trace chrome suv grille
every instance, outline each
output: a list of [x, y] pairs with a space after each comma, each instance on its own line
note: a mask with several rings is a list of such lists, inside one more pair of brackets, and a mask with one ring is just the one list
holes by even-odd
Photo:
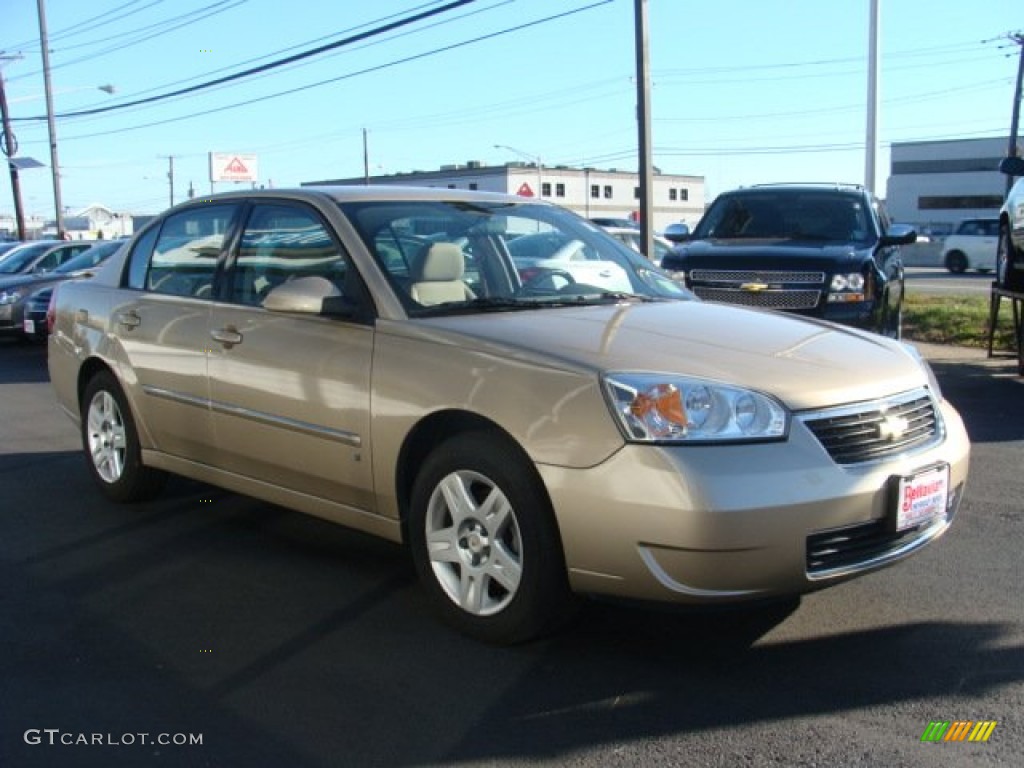
[[934, 403], [927, 390], [921, 389], [887, 399], [803, 414], [799, 416], [835, 461], [840, 464], [854, 464], [874, 461], [932, 445], [941, 438], [941, 424]]
[[821, 292], [816, 290], [776, 290], [768, 289], [757, 291], [750, 291], [739, 289], [711, 288], [703, 286], [694, 286], [692, 290], [702, 300], [752, 307], [791, 310], [815, 308], [819, 302]]
[[818, 306], [825, 278], [825, 273], [812, 271], [800, 272], [744, 270], [722, 270], [694, 269], [689, 274], [692, 291], [704, 300], [754, 307], [788, 310], [812, 309]]

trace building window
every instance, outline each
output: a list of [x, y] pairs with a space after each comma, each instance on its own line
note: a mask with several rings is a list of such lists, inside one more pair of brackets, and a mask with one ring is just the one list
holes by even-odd
[[600, 190], [599, 185], [593, 184], [590, 188], [590, 194], [591, 198], [600, 198]]
[[556, 197], [563, 198], [565, 197], [565, 183], [557, 183], [555, 189]]
[[612, 185], [605, 185], [603, 189], [603, 195], [605, 199], [611, 199], [613, 195], [612, 192]]
[[669, 191], [669, 200], [672, 201], [676, 201], [678, 196], [677, 194], [677, 190], [674, 188], [670, 188]]
[[679, 193], [679, 199], [682, 201], [688, 201], [688, 189], [684, 188], [680, 188]]
[[451, 183], [447, 185], [448, 190], [449, 189], [455, 189], [457, 188], [455, 184], [451, 184]]
[[470, 182], [468, 186], [469, 190], [478, 190], [478, 184], [475, 182]]
[[541, 186], [541, 192], [542, 196], [547, 197], [551, 197], [551, 184], [548, 182], [543, 182]]
[[638, 187], [634, 187], [634, 199], [640, 200], [640, 187], [636, 186]]
[[946, 210], [969, 209], [989, 209], [998, 210], [1002, 204], [1002, 197], [995, 195], [980, 195], [976, 196], [927, 196], [918, 198], [918, 210]]

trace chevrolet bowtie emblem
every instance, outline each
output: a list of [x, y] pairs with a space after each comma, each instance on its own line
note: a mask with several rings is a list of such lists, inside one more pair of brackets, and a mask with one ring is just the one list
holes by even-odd
[[741, 290], [753, 292], [758, 292], [766, 290], [770, 287], [768, 284], [760, 282], [748, 282], [740, 285]]
[[885, 441], [894, 442], [900, 438], [906, 432], [910, 425], [908, 421], [902, 417], [886, 415], [884, 419], [878, 426], [878, 435], [880, 439]]

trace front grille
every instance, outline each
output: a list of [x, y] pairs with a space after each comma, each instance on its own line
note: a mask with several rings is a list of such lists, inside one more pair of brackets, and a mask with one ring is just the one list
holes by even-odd
[[738, 284], [749, 282], [778, 283], [792, 284], [797, 283], [823, 285], [825, 278], [825, 273], [812, 271], [800, 272], [744, 270], [722, 270], [694, 269], [689, 274], [691, 279], [696, 282], [706, 282]]
[[867, 524], [813, 534], [806, 539], [806, 570], [810, 576], [839, 569], [846, 569], [870, 562], [894, 552], [917, 537], [923, 530], [935, 524], [934, 519], [917, 527], [897, 532], [891, 530], [883, 519]]
[[750, 291], [739, 289], [717, 288], [695, 285], [692, 290], [702, 300], [752, 307], [787, 310], [812, 309], [818, 305], [821, 293], [817, 290], [772, 290]]
[[804, 414], [799, 416], [835, 461], [840, 464], [854, 464], [875, 461], [932, 445], [941, 438], [941, 426], [934, 402], [926, 390], [922, 389], [887, 399]]

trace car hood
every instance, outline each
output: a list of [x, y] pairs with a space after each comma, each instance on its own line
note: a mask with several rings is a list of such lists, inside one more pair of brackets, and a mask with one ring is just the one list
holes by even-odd
[[915, 355], [903, 344], [851, 328], [784, 314], [695, 301], [644, 303], [451, 316], [402, 322], [405, 331], [439, 343], [468, 347], [509, 360], [587, 372], [626, 371], [663, 372], [700, 377], [745, 386], [775, 395], [792, 409], [806, 409], [885, 396], [919, 387], [927, 383], [927, 375]]
[[68, 275], [63, 274], [45, 273], [37, 274], [17, 275], [5, 277], [0, 280], [0, 290], [6, 290], [13, 289], [24, 286], [41, 286], [51, 282], [57, 282], [67, 279]]
[[675, 248], [670, 257], [675, 264], [685, 265], [684, 269], [705, 268], [750, 269], [767, 270], [813, 268], [822, 269], [828, 268], [841, 269], [847, 264], [854, 268], [871, 251], [869, 246], [858, 247], [848, 243], [844, 244], [772, 239], [768, 240], [701, 240]]

